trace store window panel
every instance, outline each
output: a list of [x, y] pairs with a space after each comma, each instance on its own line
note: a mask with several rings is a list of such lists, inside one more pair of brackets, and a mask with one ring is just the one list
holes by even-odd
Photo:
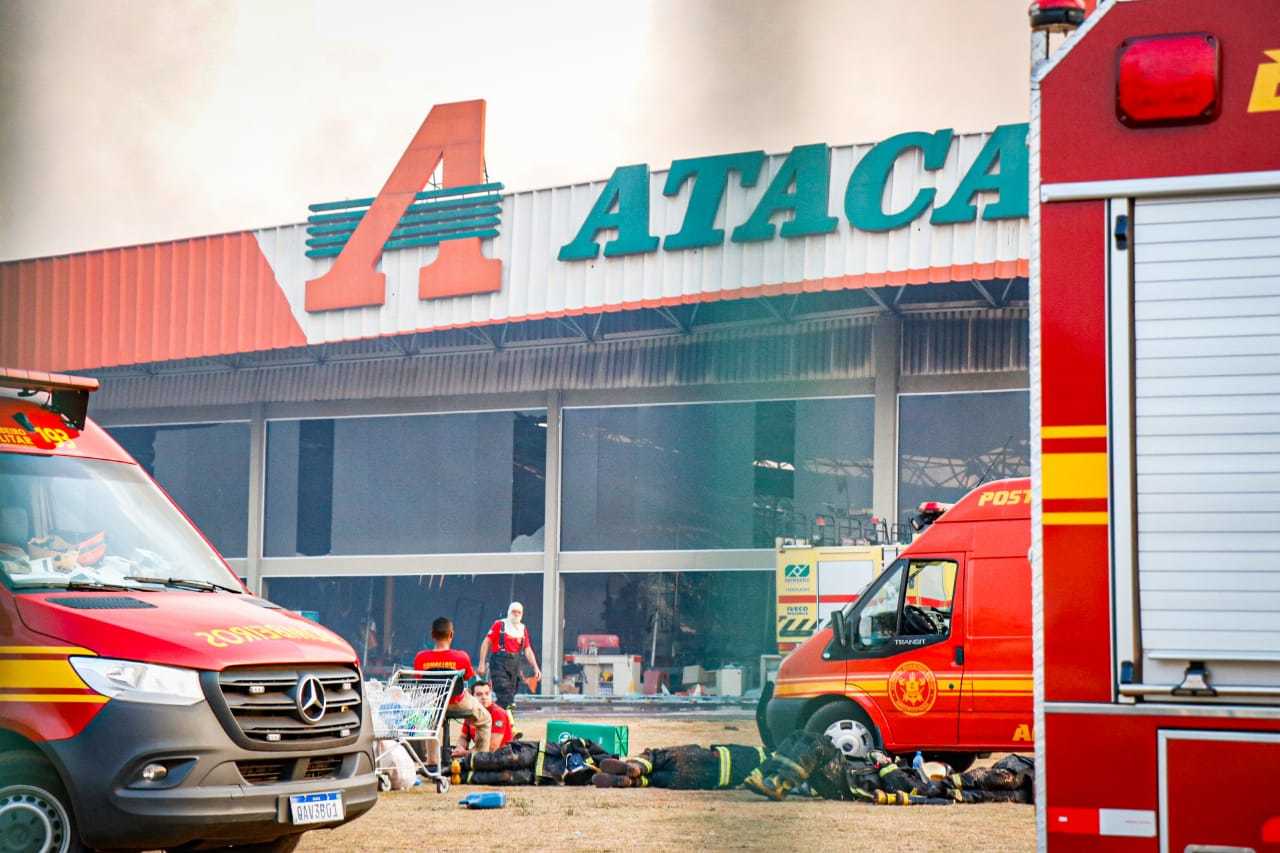
[[375, 555], [405, 553], [484, 553], [542, 550], [545, 482], [546, 418], [541, 412], [487, 412], [463, 414], [276, 421], [268, 423], [265, 556]]
[[241, 558], [247, 555], [249, 468], [249, 425], [245, 423], [206, 423], [158, 426], [114, 427], [106, 431], [166, 490], [224, 557]]
[[818, 515], [867, 516], [870, 512], [874, 404], [870, 398], [832, 399], [577, 409], [565, 411], [562, 543], [566, 550], [663, 550], [771, 548], [777, 536], [808, 536]]
[[265, 578], [265, 596], [275, 604], [298, 612], [336, 632], [351, 644], [371, 676], [386, 676], [397, 666], [410, 667], [417, 652], [431, 646], [430, 631], [432, 621], [441, 615], [454, 621], [455, 630], [454, 647], [467, 652], [476, 664], [482, 639], [494, 621], [506, 616], [510, 602], [520, 601], [524, 608], [524, 620], [535, 654], [540, 658], [542, 635], [542, 576], [535, 574], [483, 574], [479, 575], [420, 575], [320, 578]]
[[[686, 692], [699, 683], [703, 692], [723, 691], [733, 695], [759, 687], [760, 656], [775, 654], [774, 629], [776, 608], [773, 571], [732, 570], [693, 572], [574, 573], [563, 575], [566, 661], [562, 693], [625, 694], [631, 691], [633, 669], [643, 691], [643, 671], [656, 670], [658, 674], [650, 677], [652, 691], [661, 680], [673, 692]], [[728, 670], [717, 678], [716, 671]]]
[[899, 473], [898, 502], [900, 518], [905, 521], [921, 502], [931, 500], [950, 502], [957, 500], [982, 483], [1001, 478], [1028, 476], [1030, 471], [1029, 391], [1021, 390], [1002, 392], [914, 395], [902, 395], [899, 399]]

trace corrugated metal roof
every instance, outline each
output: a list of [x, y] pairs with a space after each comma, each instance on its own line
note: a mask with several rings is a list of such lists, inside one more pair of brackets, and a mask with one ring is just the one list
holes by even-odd
[[478, 352], [458, 352], [356, 361], [342, 361], [235, 369], [225, 368], [158, 376], [101, 374], [102, 387], [93, 400], [95, 410], [103, 410], [347, 399], [373, 399], [554, 390], [609, 389], [794, 380], [851, 379], [871, 377], [871, 317], [665, 336]]
[[900, 368], [902, 375], [929, 375], [1021, 370], [1028, 369], [1029, 339], [1028, 312], [1025, 306], [988, 310], [943, 310], [907, 315], [903, 324]]
[[0, 365], [68, 369], [142, 363], [304, 345], [307, 341], [252, 234], [245, 232], [125, 248], [0, 264]]

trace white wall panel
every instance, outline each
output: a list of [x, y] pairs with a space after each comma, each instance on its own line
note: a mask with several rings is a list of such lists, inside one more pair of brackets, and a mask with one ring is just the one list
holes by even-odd
[[[418, 247], [385, 252], [379, 266], [388, 278], [385, 305], [310, 314], [304, 310], [306, 280], [317, 278], [331, 267], [333, 258], [307, 259], [305, 224], [265, 229], [254, 232], [310, 344], [366, 337], [615, 309], [739, 297], [752, 287], [771, 286], [842, 289], [866, 284], [939, 282], [1025, 275], [1029, 241], [1026, 218], [932, 226], [927, 211], [911, 225], [889, 232], [869, 233], [852, 228], [844, 214], [844, 193], [854, 166], [873, 146], [859, 145], [832, 148], [828, 212], [839, 221], [835, 233], [812, 237], [734, 244], [727, 236], [750, 215], [787, 155], [769, 155], [754, 188], [744, 188], [732, 177], [715, 223], [727, 233], [724, 245], [684, 251], [659, 250], [645, 254], [567, 262], [556, 259], [560, 248], [573, 239], [607, 181], [600, 181], [504, 195], [500, 236], [482, 242], [484, 255], [503, 260], [502, 288], [498, 293], [424, 301], [418, 300], [418, 270], [436, 258], [436, 247]], [[886, 189], [885, 209], [903, 209], [923, 187], [938, 187], [935, 205], [949, 200], [990, 134], [957, 135], [943, 169], [924, 171], [920, 151], [909, 152], [897, 160]], [[650, 172], [650, 233], [660, 238], [680, 230], [692, 184], [687, 182], [675, 198], [662, 195], [668, 171]], [[986, 192], [974, 198], [980, 209], [995, 196]], [[601, 232], [601, 245], [613, 232]]]

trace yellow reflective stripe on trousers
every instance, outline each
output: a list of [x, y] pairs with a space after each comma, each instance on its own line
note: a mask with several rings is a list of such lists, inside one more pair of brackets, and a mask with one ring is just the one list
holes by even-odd
[[719, 757], [719, 780], [718, 787], [728, 787], [731, 777], [731, 758], [729, 748], [722, 746], [715, 747]]
[[538, 754], [535, 766], [534, 781], [534, 785], [538, 784], [538, 779], [541, 777], [545, 760], [545, 746], [543, 741], [538, 741]]

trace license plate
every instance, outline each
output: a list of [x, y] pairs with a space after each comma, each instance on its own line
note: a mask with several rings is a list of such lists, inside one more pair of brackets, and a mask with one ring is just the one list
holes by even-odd
[[290, 795], [289, 800], [292, 824], [299, 825], [339, 821], [344, 819], [344, 808], [340, 792], [321, 792], [308, 794]]

